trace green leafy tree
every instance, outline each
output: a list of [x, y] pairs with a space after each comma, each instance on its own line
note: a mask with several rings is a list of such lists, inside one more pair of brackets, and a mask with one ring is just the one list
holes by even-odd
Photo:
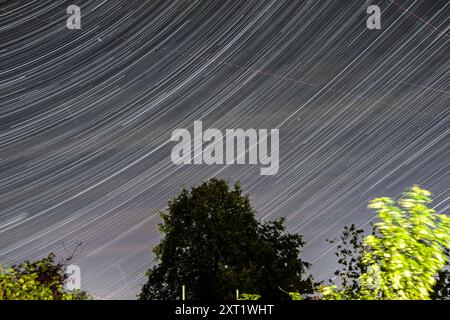
[[[361, 248], [359, 257], [353, 263], [357, 264], [356, 273], [351, 273], [351, 279], [355, 280], [355, 275], [359, 272], [358, 280], [349, 283], [342, 289], [338, 289], [336, 285], [320, 287], [324, 299], [429, 299], [434, 298], [437, 283], [436, 279], [445, 279], [441, 272], [449, 261], [445, 251], [450, 247], [450, 218], [443, 214], [438, 214], [427, 206], [431, 202], [430, 193], [416, 185], [403, 194], [405, 195], [398, 202], [386, 197], [374, 199], [370, 203], [369, 207], [377, 211], [380, 222], [375, 222], [373, 234], [366, 237], [362, 247], [356, 244], [356, 248]], [[446, 288], [444, 283], [440, 288]]]
[[298, 257], [304, 243], [301, 236], [285, 233], [283, 219], [265, 223], [258, 222], [248, 196], [244, 196], [238, 183], [232, 190], [224, 180], [212, 179], [189, 191], [184, 190], [168, 204], [167, 212], [161, 212], [162, 222], [159, 226], [164, 237], [154, 251], [158, 264], [146, 272], [148, 280], [138, 297], [140, 299], [181, 299], [181, 286], [186, 285], [186, 299], [235, 299], [236, 288], [242, 292], [257, 293], [263, 298], [289, 299], [289, 295], [285, 294], [280, 288], [290, 291], [297, 291], [303, 293], [312, 292], [312, 280], [303, 277], [309, 265]]
[[40, 260], [32, 261], [25, 261], [19, 264], [15, 264], [6, 269], [0, 266], [0, 300], [83, 300], [92, 298], [86, 292], [78, 290], [68, 291], [65, 287], [68, 276], [66, 272], [66, 267], [71, 258], [71, 256], [64, 261], [56, 261], [56, 256], [52, 253]]
[[[335, 254], [338, 259], [339, 268], [334, 273], [335, 279], [337, 279], [338, 285], [341, 289], [341, 295], [342, 295], [348, 298], [356, 298], [361, 288], [359, 279], [361, 275], [366, 272], [366, 266], [362, 263], [361, 258], [364, 246], [362, 236], [364, 231], [361, 229], [357, 229], [353, 223], [350, 227], [346, 226], [342, 234], [339, 239], [327, 240], [330, 244], [338, 243]], [[330, 279], [330, 283], [335, 280]]]

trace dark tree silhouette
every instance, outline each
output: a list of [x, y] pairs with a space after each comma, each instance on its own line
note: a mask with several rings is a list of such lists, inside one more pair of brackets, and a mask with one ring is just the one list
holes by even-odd
[[250, 203], [248, 196], [244, 196], [238, 183], [232, 190], [224, 180], [212, 179], [189, 191], [184, 190], [169, 203], [167, 212], [161, 212], [162, 222], [159, 226], [164, 237], [154, 251], [158, 264], [147, 271], [148, 280], [138, 297], [140, 299], [180, 299], [182, 285], [186, 285], [186, 299], [234, 299], [236, 288], [243, 292], [260, 294], [262, 298], [289, 299], [287, 291], [297, 291], [301, 293], [311, 293], [313, 289], [312, 279], [303, 277], [309, 264], [300, 259], [299, 254], [304, 243], [301, 236], [285, 233], [283, 219], [265, 223], [258, 222], [255, 218], [255, 212]]

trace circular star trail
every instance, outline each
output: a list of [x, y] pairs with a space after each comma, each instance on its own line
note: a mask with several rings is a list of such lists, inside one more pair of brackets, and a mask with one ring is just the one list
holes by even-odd
[[[368, 226], [375, 215], [365, 208], [369, 199], [379, 196], [398, 196], [405, 188], [417, 184], [433, 192], [435, 209], [448, 212], [450, 189], [450, 76], [450, 4], [446, 1], [410, 1], [402, 0], [370, 1], [114, 1], [0, 1], [0, 264], [39, 258], [52, 251], [64, 256], [79, 241], [85, 246], [74, 262], [81, 267], [82, 287], [100, 299], [133, 299], [145, 280], [143, 273], [154, 263], [151, 249], [159, 242], [158, 213], [177, 192], [212, 177], [224, 178], [233, 183], [238, 180], [251, 198], [260, 219], [268, 220], [285, 215], [288, 231], [302, 233], [307, 243], [302, 256], [314, 265], [310, 272], [319, 279], [330, 278], [336, 266], [332, 247], [324, 239], [339, 236], [344, 225]], [[177, 128], [191, 129], [195, 120], [202, 120], [204, 128], [278, 128], [280, 132], [280, 169], [276, 176], [261, 176], [257, 165], [174, 165], [171, 161], [171, 132]], [[375, 3], [382, 9], [380, 30], [368, 30], [366, 8]], [[78, 5], [81, 9], [81, 30], [69, 30], [66, 26], [68, 5]]]

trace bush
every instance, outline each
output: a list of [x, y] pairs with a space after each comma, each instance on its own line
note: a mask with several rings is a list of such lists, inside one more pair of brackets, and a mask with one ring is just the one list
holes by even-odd
[[55, 255], [51, 253], [46, 257], [40, 260], [32, 261], [25, 261], [19, 264], [14, 265], [7, 269], [0, 266], [0, 300], [84, 300], [92, 298], [86, 292], [77, 290], [69, 291], [65, 289], [65, 284], [68, 278], [66, 271], [66, 264], [71, 258], [67, 258], [65, 262], [56, 262]]

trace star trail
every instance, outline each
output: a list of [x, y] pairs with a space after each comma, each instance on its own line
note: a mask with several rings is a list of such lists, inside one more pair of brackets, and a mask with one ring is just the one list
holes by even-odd
[[[182, 187], [191, 187], [211, 177], [223, 178], [233, 183], [239, 180], [251, 199], [260, 219], [267, 220], [285, 216], [288, 231], [302, 233], [306, 242], [303, 257], [314, 264], [310, 272], [318, 279], [330, 279], [336, 267], [332, 246], [324, 240], [339, 236], [344, 225], [369, 226], [376, 215], [366, 208], [368, 200], [380, 196], [396, 196], [415, 183], [432, 192], [435, 210], [449, 213], [450, 202], [450, 2], [429, 0], [339, 1], [302, 0], [198, 1], [138, 1], [101, 0], [93, 1], [16, 0], [0, 2], [0, 264], [42, 257], [51, 251], [63, 256], [78, 242], [83, 242], [83, 249], [73, 262], [81, 267], [82, 287], [99, 299], [134, 299], [145, 279], [143, 273], [154, 263], [151, 249], [160, 241], [158, 212]], [[257, 165], [176, 165], [171, 162], [171, 132], [177, 128], [192, 129], [194, 121], [202, 121], [205, 128], [279, 128], [279, 172], [272, 176], [261, 176]], [[366, 9], [371, 3], [381, 7], [381, 29], [368, 30]], [[81, 30], [69, 30], [66, 26], [68, 5], [78, 5], [81, 10]]]

